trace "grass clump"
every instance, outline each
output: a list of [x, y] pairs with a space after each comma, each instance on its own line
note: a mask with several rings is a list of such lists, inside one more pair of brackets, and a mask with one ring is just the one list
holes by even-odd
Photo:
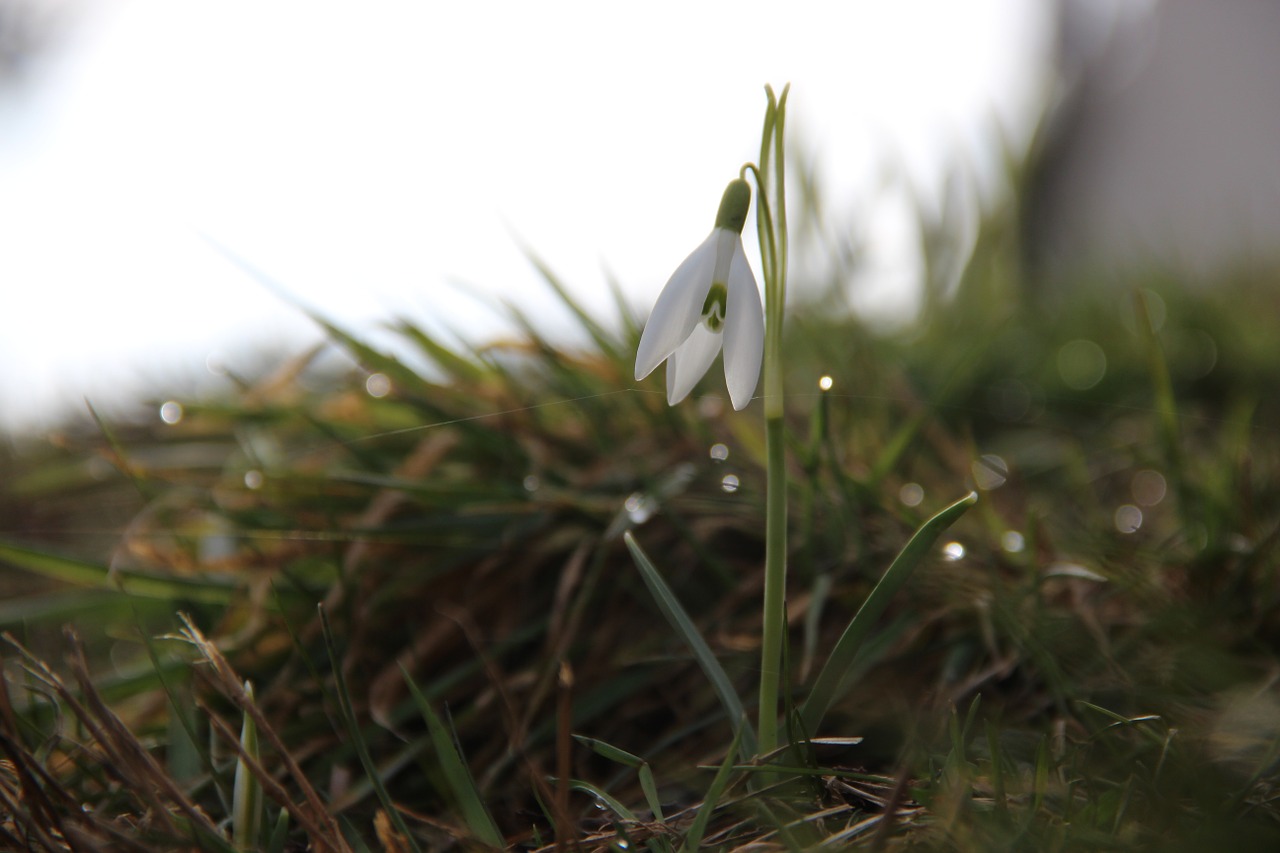
[[[726, 695], [748, 696], [757, 679], [764, 514], [764, 429], [713, 394], [671, 409], [657, 387], [630, 380], [640, 324], [624, 298], [610, 321], [575, 312], [591, 345], [569, 350], [517, 313], [518, 341], [480, 347], [450, 345], [406, 320], [394, 326], [404, 345], [393, 357], [326, 323], [332, 341], [361, 365], [348, 373], [320, 374], [309, 353], [225, 399], [187, 403], [177, 424], [112, 424], [8, 445], [2, 462], [4, 687], [0, 695], [0, 844], [17, 849], [423, 850], [506, 848], [651, 849], [1270, 849], [1280, 836], [1278, 797], [1280, 449], [1268, 322], [1280, 296], [1261, 274], [1196, 293], [1144, 278], [1112, 295], [1048, 303], [1031, 298], [1017, 274], [1008, 210], [986, 219], [954, 291], [932, 293], [914, 327], [879, 335], [838, 306], [847, 268], [804, 283], [786, 330], [791, 528], [785, 748], [762, 764]], [[804, 702], [849, 621], [922, 523], [973, 488], [981, 499], [936, 541], [866, 631], [814, 732]], [[676, 632], [627, 548], [640, 549], [691, 625]], [[233, 818], [237, 779], [263, 803], [258, 817]]]

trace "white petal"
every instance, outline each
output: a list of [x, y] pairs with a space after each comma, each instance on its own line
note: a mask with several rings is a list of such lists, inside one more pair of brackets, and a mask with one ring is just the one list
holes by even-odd
[[686, 342], [669, 357], [667, 369], [667, 396], [669, 405], [675, 405], [685, 398], [710, 367], [721, 347], [722, 334], [709, 331], [704, 325], [698, 325], [689, 336]]
[[658, 298], [647, 322], [638, 347], [635, 371], [637, 381], [644, 378], [686, 341], [701, 321], [701, 312], [711, 285], [711, 277], [715, 262], [716, 236], [718, 229], [713, 229], [711, 235], [686, 258], [671, 276]]
[[739, 237], [734, 252], [729, 274], [726, 314], [724, 332], [724, 365], [726, 382], [734, 409], [741, 410], [750, 402], [759, 379], [764, 343], [764, 320], [759, 290]]

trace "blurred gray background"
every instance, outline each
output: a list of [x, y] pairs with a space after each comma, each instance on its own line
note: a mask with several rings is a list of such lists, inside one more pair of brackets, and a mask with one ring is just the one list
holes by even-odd
[[[1061, 0], [851, 2], [649, 4], [643, 13], [581, 2], [462, 4], [169, 0], [0, 0], [0, 428], [33, 428], [82, 410], [85, 396], [112, 412], [218, 385], [221, 368], [249, 369], [266, 349], [290, 353], [321, 339], [300, 304], [376, 339], [380, 323], [397, 315], [479, 340], [508, 329], [494, 303], [512, 300], [555, 331], [561, 318], [523, 250], [536, 251], [593, 311], [608, 313], [613, 276], [643, 312], [673, 268], [708, 231], [722, 186], [757, 150], [764, 82], [792, 84], [790, 138], [824, 194], [821, 245], [856, 247], [847, 285], [854, 306], [884, 324], [910, 317], [921, 289], [919, 218], [948, 205], [962, 225], [1010, 192], [1005, 157], [1033, 157], [1021, 198], [1025, 265], [1032, 284], [1054, 287], [1163, 267], [1199, 282], [1275, 257], [1280, 232], [1280, 4], [1255, 0]], [[276, 283], [275, 293], [214, 248], [213, 240]], [[821, 253], [796, 253], [795, 264], [822, 265]]]

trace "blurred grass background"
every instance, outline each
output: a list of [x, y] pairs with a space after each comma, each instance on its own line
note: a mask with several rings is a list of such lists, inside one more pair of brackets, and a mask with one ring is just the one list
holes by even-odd
[[[744, 696], [755, 682], [763, 541], [763, 435], [758, 417], [735, 414], [711, 378], [689, 404], [667, 408], [657, 379], [637, 386], [630, 377], [642, 319], [618, 288], [615, 316], [588, 316], [550, 269], [540, 267], [592, 345], [569, 350], [516, 311], [518, 337], [460, 348], [399, 320], [394, 329], [432, 368], [419, 371], [328, 324], [329, 345], [347, 351], [360, 368], [336, 371], [310, 351], [238, 379], [238, 395], [165, 404], [163, 418], [6, 439], [0, 447], [5, 682], [0, 832], [8, 846], [36, 849], [223, 849], [247, 680], [261, 712], [262, 768], [276, 782], [253, 844], [263, 849], [448, 849], [485, 847], [484, 823], [464, 808], [426, 702], [451, 729], [493, 825], [509, 847], [672, 848], [687, 836], [732, 734], [714, 693], [649, 596], [620, 539], [631, 530], [685, 605]], [[809, 750], [799, 788], [755, 791], [736, 770], [702, 837], [718, 849], [912, 848], [973, 850], [1274, 849], [1280, 749], [1277, 388], [1275, 270], [1247, 269], [1208, 288], [1187, 289], [1170, 273], [1135, 274], [1111, 287], [1038, 292], [1023, 274], [1019, 237], [1022, 167], [1010, 157], [1009, 190], [972, 229], [921, 208], [926, 304], [908, 327], [877, 331], [848, 310], [846, 283], [860, 260], [855, 237], [823, 233], [820, 180], [803, 181], [795, 244], [834, 260], [818, 278], [798, 271], [787, 334], [791, 481], [790, 682], [798, 695], [882, 571], [922, 520], [975, 487], [982, 497], [894, 603], [820, 734], [864, 740]], [[578, 733], [644, 760], [643, 772], [573, 741]]]

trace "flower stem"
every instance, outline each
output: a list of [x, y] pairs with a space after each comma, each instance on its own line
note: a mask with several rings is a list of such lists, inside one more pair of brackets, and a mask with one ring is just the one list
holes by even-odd
[[782, 679], [783, 645], [786, 641], [787, 484], [786, 480], [782, 348], [782, 337], [787, 265], [787, 238], [785, 208], [784, 134], [787, 87], [778, 99], [767, 86], [768, 105], [762, 137], [760, 162], [756, 174], [758, 185], [757, 225], [760, 239], [765, 285], [766, 337], [764, 351], [764, 409], [766, 424], [767, 480], [766, 513], [766, 545], [758, 720], [760, 755], [767, 755], [777, 749], [779, 696]]
[[782, 418], [766, 418], [767, 484], [766, 511], [766, 546], [761, 667], [759, 695], [759, 749], [762, 756], [771, 752], [778, 746], [778, 697], [781, 678], [782, 644], [785, 640], [785, 603], [787, 535], [786, 478], [784, 452], [784, 424]]

